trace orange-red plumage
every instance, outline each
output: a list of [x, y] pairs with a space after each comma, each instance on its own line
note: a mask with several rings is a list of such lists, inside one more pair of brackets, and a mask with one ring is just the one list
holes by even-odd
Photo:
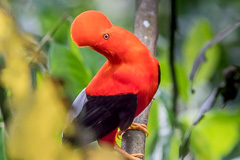
[[[91, 81], [86, 88], [86, 94], [90, 96], [109, 96], [127, 94], [137, 94], [137, 108], [134, 115], [136, 116], [144, 110], [146, 106], [150, 103], [158, 87], [160, 74], [158, 61], [153, 57], [145, 45], [132, 33], [120, 27], [113, 25], [103, 13], [96, 11], [86, 11], [77, 16], [74, 21], [71, 28], [71, 33], [73, 41], [79, 46], [88, 46], [106, 57], [108, 59]], [[102, 141], [106, 141], [111, 143], [115, 143], [115, 135], [117, 131], [115, 128], [112, 132], [101, 138]]]

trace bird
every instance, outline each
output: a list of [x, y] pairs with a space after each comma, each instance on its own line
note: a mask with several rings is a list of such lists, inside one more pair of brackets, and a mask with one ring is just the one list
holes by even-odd
[[[160, 83], [160, 66], [158, 61], [148, 49], [133, 33], [111, 23], [107, 16], [99, 11], [90, 10], [80, 13], [73, 21], [71, 27], [71, 38], [78, 47], [88, 47], [96, 51], [106, 57], [106, 61], [100, 69], [85, 88], [81, 91], [72, 104], [71, 123], [65, 130], [63, 134], [63, 141], [76, 145], [88, 144], [96, 140], [100, 145], [106, 143], [116, 146], [115, 138], [119, 127], [121, 132], [123, 132], [129, 128], [133, 124], [134, 128], [145, 130], [146, 126], [139, 124], [134, 124], [133, 122], [134, 118], [140, 114], [150, 103], [156, 92]], [[126, 155], [130, 159], [137, 159], [130, 155]], [[120, 152], [124, 154], [126, 153], [117, 147]], [[73, 128], [74, 132], [68, 131]]]

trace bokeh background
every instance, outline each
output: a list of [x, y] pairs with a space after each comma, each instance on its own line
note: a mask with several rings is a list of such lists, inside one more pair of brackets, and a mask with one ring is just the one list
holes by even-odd
[[[180, 156], [186, 156], [185, 159], [218, 160], [240, 159], [240, 125], [239, 94], [224, 105], [221, 94], [216, 98], [216, 102], [212, 108], [197, 125], [192, 127], [192, 123], [199, 113], [204, 102], [207, 98], [224, 80], [223, 70], [230, 65], [240, 66], [240, 29], [236, 29], [223, 40], [206, 51], [206, 61], [196, 73], [194, 82], [190, 81], [189, 77], [194, 61], [202, 47], [219, 32], [228, 26], [238, 22], [240, 14], [240, 0], [191, 0], [176, 0], [177, 24], [175, 54], [175, 66], [179, 91], [179, 95], [177, 103], [177, 113], [172, 112], [172, 82], [170, 74], [169, 62], [170, 2], [166, 0], [160, 0], [159, 6], [158, 27], [159, 33], [158, 37], [156, 58], [159, 60], [161, 68], [161, 83], [150, 112], [148, 127], [150, 135], [147, 139], [146, 150], [146, 159], [159, 160], [176, 160]], [[3, 5], [10, 10], [9, 14], [15, 22], [12, 26], [29, 41], [33, 49], [37, 50], [44, 36], [48, 34], [50, 35], [41, 52], [42, 56], [34, 54], [23, 55], [30, 59], [30, 71], [31, 86], [36, 90], [35, 97], [25, 97], [21, 102], [36, 100], [36, 103], [28, 103], [28, 107], [36, 108], [35, 112], [24, 112], [22, 117], [20, 111], [13, 115], [20, 115], [18, 120], [11, 120], [9, 129], [10, 147], [19, 146], [7, 152], [8, 135], [6, 135], [2, 116], [1, 120], [0, 159], [4, 160], [19, 156], [26, 159], [35, 159], [49, 153], [33, 151], [41, 148], [33, 148], [30, 155], [27, 150], [34, 144], [26, 142], [29, 138], [32, 142], [36, 139], [46, 138], [41, 134], [48, 134], [40, 130], [46, 130], [55, 125], [50, 122], [56, 114], [48, 115], [50, 105], [58, 104], [59, 100], [54, 100], [55, 91], [50, 90], [60, 82], [45, 82], [45, 75], [60, 79], [64, 84], [61, 92], [71, 103], [78, 94], [88, 83], [106, 60], [103, 56], [87, 48], [77, 48], [70, 39], [70, 25], [76, 15], [87, 10], [99, 10], [108, 16], [112, 23], [133, 32], [135, 9], [135, 0], [129, 0], [33, 0], [1, 0]], [[1, 95], [2, 105], [9, 104], [19, 104], [12, 97], [15, 88], [6, 82], [12, 80], [12, 84], [18, 83], [19, 86], [28, 82], [19, 80], [17, 75], [1, 81]], [[46, 159], [56, 159], [61, 153], [54, 151], [60, 142], [52, 144], [52, 152], [55, 156], [48, 155]], [[21, 122], [30, 128], [27, 129], [18, 128], [17, 122]], [[62, 127], [58, 119], [55, 118], [57, 126], [56, 130]], [[10, 47], [16, 47], [15, 41], [8, 41]], [[25, 132], [29, 132], [21, 141], [14, 137], [22, 138]], [[28, 119], [23, 119], [27, 115], [35, 115]], [[49, 145], [46, 140], [41, 149]], [[40, 120], [32, 125], [29, 121], [34, 122], [36, 118]], [[6, 68], [2, 67], [2, 73], [7, 73]], [[13, 62], [16, 68], [20, 68], [17, 63]], [[1, 57], [1, 67], [5, 65]], [[0, 30], [5, 31], [2, 23]], [[16, 135], [13, 133], [21, 131], [21, 134]], [[5, 53], [2, 49], [0, 43], [0, 52]], [[64, 113], [58, 113], [55, 107], [57, 113], [64, 117]], [[34, 134], [39, 137], [30, 138]], [[47, 101], [41, 104], [37, 101]], [[41, 106], [47, 106], [42, 111]], [[22, 152], [20, 147], [26, 147]], [[67, 156], [70, 151], [60, 158]], [[40, 124], [50, 125], [45, 127]], [[45, 94], [49, 97], [40, 96]], [[17, 154], [21, 152], [27, 154]], [[4, 24], [6, 22], [0, 19]], [[193, 95], [192, 88], [195, 91]]]

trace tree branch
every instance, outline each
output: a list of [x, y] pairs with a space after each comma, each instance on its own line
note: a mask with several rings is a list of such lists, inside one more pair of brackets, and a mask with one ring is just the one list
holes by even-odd
[[[158, 6], [159, 0], [137, 0], [136, 3], [136, 10], [135, 19], [134, 32], [137, 37], [144, 43], [153, 54], [155, 54], [156, 50], [156, 46], [158, 34], [157, 20], [158, 12]], [[124, 134], [122, 138], [122, 148], [126, 151], [131, 154], [136, 153], [145, 153], [145, 146], [146, 134], [141, 131], [137, 130], [129, 130], [124, 133]], [[147, 125], [148, 121], [148, 117], [151, 105], [151, 102], [146, 109], [137, 117], [134, 120], [135, 123], [139, 123]]]

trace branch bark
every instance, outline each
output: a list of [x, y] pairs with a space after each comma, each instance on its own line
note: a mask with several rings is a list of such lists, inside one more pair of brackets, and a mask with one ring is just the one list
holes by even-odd
[[[156, 52], [156, 46], [158, 34], [158, 26], [157, 22], [158, 12], [158, 8], [159, 0], [136, 0], [136, 11], [135, 16], [134, 33], [148, 48], [154, 55]], [[137, 130], [127, 130], [122, 137], [122, 143], [121, 145], [124, 150], [131, 154], [138, 153], [145, 153], [145, 146], [146, 134], [141, 131]], [[135, 123], [139, 123], [147, 125], [148, 122], [149, 110], [150, 112], [151, 102], [144, 111], [137, 117], [134, 120]]]

